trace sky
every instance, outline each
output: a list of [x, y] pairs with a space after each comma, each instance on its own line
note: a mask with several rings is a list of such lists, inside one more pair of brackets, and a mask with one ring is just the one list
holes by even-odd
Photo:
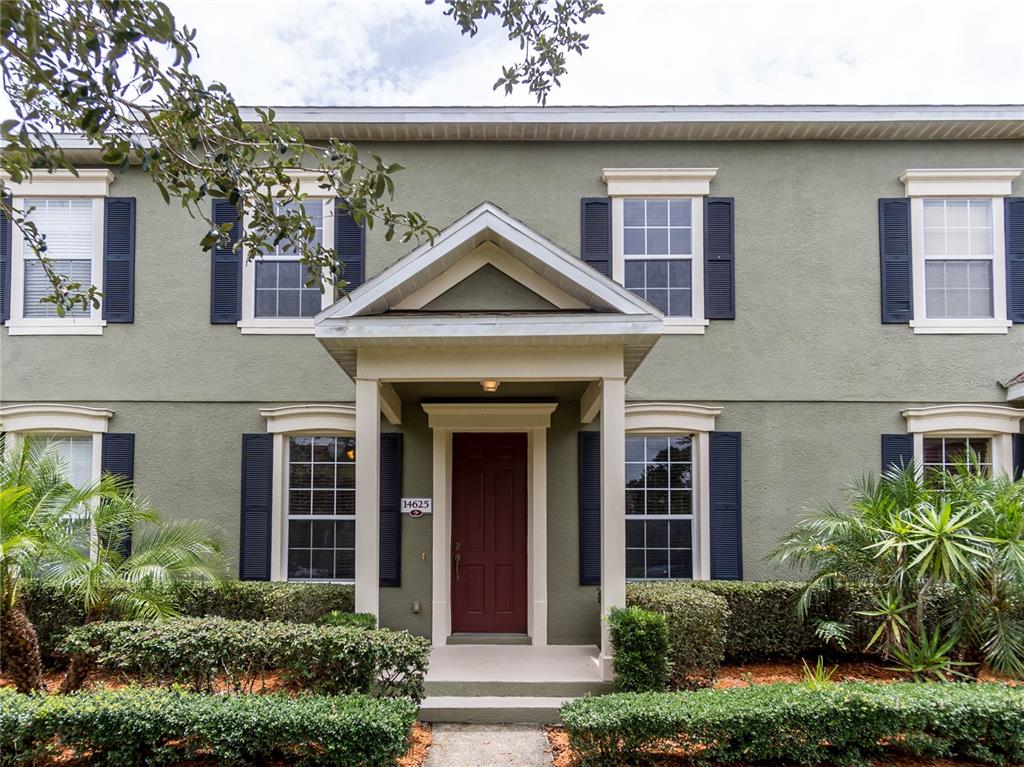
[[[606, 14], [587, 23], [591, 48], [580, 57], [570, 54], [567, 76], [548, 101], [551, 105], [624, 104], [911, 104], [1024, 103], [1024, 0], [814, 0], [605, 0]], [[536, 102], [525, 90], [510, 97], [491, 89], [503, 65], [520, 55], [495, 20], [483, 23], [476, 38], [463, 37], [439, 4], [427, 5], [421, 0], [168, 0], [180, 23], [197, 28], [200, 57], [195, 69], [207, 79], [223, 81], [242, 105], [528, 105]]]

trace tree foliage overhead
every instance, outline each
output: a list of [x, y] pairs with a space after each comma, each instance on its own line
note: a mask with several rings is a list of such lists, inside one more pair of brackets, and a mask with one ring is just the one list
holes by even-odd
[[[81, 134], [88, 145], [99, 150], [102, 162], [122, 170], [136, 163], [148, 174], [166, 201], [176, 200], [192, 215], [206, 220], [209, 229], [200, 244], [205, 251], [226, 243], [230, 225], [214, 226], [208, 198], [230, 199], [246, 216], [247, 226], [235, 246], [249, 256], [268, 252], [281, 242], [292, 244], [309, 268], [312, 282], [345, 284], [332, 251], [312, 242], [316, 227], [298, 202], [313, 189], [302, 189], [290, 171], [312, 172], [316, 188], [344, 200], [358, 222], [383, 227], [386, 239], [416, 240], [432, 237], [435, 231], [420, 213], [393, 208], [396, 173], [402, 168], [339, 138], [314, 144], [306, 141], [298, 127], [279, 123], [272, 108], [258, 108], [244, 115], [224, 83], [203, 81], [191, 68], [199, 53], [194, 29], [178, 25], [169, 8], [159, 0], [2, 0], [0, 56], [4, 88], [16, 115], [4, 123], [0, 168], [13, 183], [28, 179], [34, 170], [74, 169], [58, 142], [58, 133]], [[578, 29], [590, 17], [604, 12], [597, 0], [444, 0], [445, 11], [469, 37], [478, 33], [478, 23], [495, 17], [524, 52], [522, 60], [504, 68], [497, 85], [508, 93], [523, 85], [543, 104], [565, 70], [566, 53], [586, 50], [588, 37]], [[45, 268], [53, 292], [44, 299], [55, 304], [60, 315], [75, 305], [85, 308], [98, 303], [98, 287], [79, 284], [57, 271], [46, 255], [46, 242], [23, 211], [14, 210], [6, 201], [1, 204]], [[0, 194], [7, 184], [0, 177]]]

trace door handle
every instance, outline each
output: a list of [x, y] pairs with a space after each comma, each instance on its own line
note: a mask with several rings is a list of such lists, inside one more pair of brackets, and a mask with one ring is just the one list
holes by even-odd
[[454, 556], [455, 566], [455, 576], [456, 580], [460, 580], [460, 566], [461, 556], [460, 551], [461, 545], [457, 542], [455, 545], [455, 552]]

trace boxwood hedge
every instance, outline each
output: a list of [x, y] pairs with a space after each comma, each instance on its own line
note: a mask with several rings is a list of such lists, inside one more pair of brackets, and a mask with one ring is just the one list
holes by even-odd
[[[167, 586], [170, 600], [184, 616], [197, 617], [214, 616], [237, 620], [267, 620], [303, 623], [315, 623], [332, 611], [351, 613], [354, 608], [354, 590], [352, 585], [319, 583], [307, 584], [276, 582], [230, 581], [218, 585], [192, 582], [177, 583]], [[41, 582], [28, 582], [21, 588], [27, 612], [37, 632], [44, 661], [51, 665], [63, 662], [57, 649], [68, 629], [84, 624], [84, 612], [80, 603], [61, 590]], [[112, 610], [104, 619], [117, 621], [121, 616]]]
[[23, 695], [0, 688], [0, 765], [37, 764], [56, 754], [110, 767], [132, 767], [143, 764], [187, 764], [247, 765], [277, 762], [298, 765], [330, 765], [336, 767], [391, 767], [404, 752], [417, 709], [411, 701], [358, 696], [206, 695], [175, 689], [129, 687], [120, 690], [98, 689], [66, 696]]
[[234, 621], [219, 618], [192, 618], [153, 622], [146, 621], [94, 623], [71, 630], [61, 648], [64, 653], [83, 655], [103, 670], [123, 672], [147, 682], [182, 683], [197, 691], [213, 691], [220, 676], [237, 691], [253, 691], [254, 682], [268, 674], [278, 673], [283, 681], [306, 690], [327, 694], [362, 693], [391, 697], [404, 697], [417, 702], [422, 699], [429, 648], [427, 640], [397, 631], [274, 622]]
[[664, 614], [634, 607], [612, 609], [609, 617], [610, 635], [613, 652], [613, 665], [615, 677], [615, 689], [623, 692], [660, 691], [666, 689], [670, 671], [668, 623]]
[[561, 714], [571, 745], [585, 764], [606, 767], [640, 763], [668, 747], [681, 747], [703, 764], [867, 764], [871, 758], [900, 755], [968, 759], [995, 764], [1024, 761], [1024, 689], [998, 684], [898, 684], [838, 683], [816, 690], [804, 685], [784, 684], [682, 693], [627, 693], [579, 699], [564, 704]]

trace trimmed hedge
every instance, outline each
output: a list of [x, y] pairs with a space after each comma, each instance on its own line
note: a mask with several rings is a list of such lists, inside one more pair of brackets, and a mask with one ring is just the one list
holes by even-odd
[[612, 609], [609, 619], [616, 690], [624, 692], [659, 691], [666, 689], [670, 671], [668, 623], [664, 614], [635, 607]]
[[995, 764], [1024, 761], [1024, 689], [997, 684], [896, 684], [840, 683], [815, 691], [804, 685], [783, 684], [683, 693], [627, 693], [568, 701], [560, 713], [572, 747], [587, 766], [612, 767], [649, 761], [651, 755], [672, 746], [684, 748], [703, 764], [867, 764], [871, 757], [899, 755], [969, 759]]
[[424, 697], [424, 681], [429, 651], [428, 641], [405, 632], [273, 622], [231, 621], [220, 618], [195, 618], [153, 622], [118, 622], [96, 623], [73, 629], [65, 640], [61, 651], [90, 658], [102, 670], [124, 672], [145, 681], [185, 683], [194, 691], [213, 691], [220, 674], [237, 691], [252, 691], [256, 681], [269, 673], [279, 673], [284, 682], [312, 692], [328, 694], [361, 693], [387, 697], [405, 697], [418, 703]]
[[[302, 623], [315, 623], [332, 611], [351, 613], [354, 608], [354, 587], [342, 584], [306, 584], [277, 582], [229, 581], [219, 585], [204, 583], [178, 583], [167, 586], [171, 601], [184, 616], [197, 617], [214, 616], [237, 620], [268, 620]], [[28, 582], [21, 587], [27, 613], [37, 631], [44, 662], [54, 664], [61, 662], [57, 649], [69, 629], [84, 624], [84, 612], [79, 602], [70, 598], [66, 593], [50, 585], [38, 582]], [[117, 620], [120, 616], [114, 613], [103, 616], [105, 620]]]
[[322, 625], [338, 627], [348, 627], [361, 628], [371, 630], [377, 628], [377, 620], [375, 615], [371, 613], [352, 613], [335, 610], [321, 617], [319, 623]]
[[725, 653], [730, 612], [725, 599], [708, 591], [673, 582], [632, 583], [627, 585], [627, 602], [632, 606], [664, 614], [667, 620], [669, 644], [670, 681], [674, 687], [688, 689], [709, 686], [714, 680]]
[[24, 695], [0, 688], [0, 765], [38, 764], [48, 755], [70, 755], [96, 766], [127, 767], [144, 764], [180, 764], [252, 765], [271, 761], [299, 765], [330, 765], [337, 767], [391, 767], [407, 749], [407, 741], [416, 713], [415, 704], [405, 700], [383, 700], [359, 696], [209, 695], [191, 693], [178, 689], [128, 687], [120, 690], [99, 689], [67, 696]]

